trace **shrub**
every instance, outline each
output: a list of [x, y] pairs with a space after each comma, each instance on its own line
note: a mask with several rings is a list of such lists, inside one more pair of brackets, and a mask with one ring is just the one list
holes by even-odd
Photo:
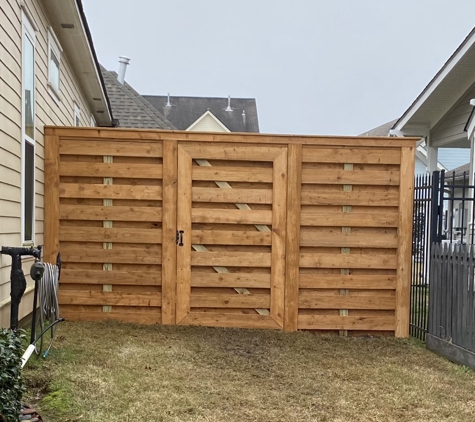
[[25, 337], [22, 331], [16, 333], [10, 330], [4, 329], [0, 329], [0, 421], [5, 422], [17, 421], [21, 408], [21, 399], [25, 389], [21, 373], [21, 358], [23, 351], [22, 339]]

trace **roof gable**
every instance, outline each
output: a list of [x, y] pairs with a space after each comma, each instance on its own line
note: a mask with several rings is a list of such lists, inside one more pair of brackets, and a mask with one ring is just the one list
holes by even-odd
[[190, 131], [215, 131], [230, 132], [230, 130], [221, 122], [208, 110], [204, 114], [189, 127], [185, 130]]

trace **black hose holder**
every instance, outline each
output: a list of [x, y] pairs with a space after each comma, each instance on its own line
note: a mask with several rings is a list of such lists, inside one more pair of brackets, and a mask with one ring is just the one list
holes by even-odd
[[[11, 330], [18, 330], [18, 320], [19, 306], [27, 285], [23, 270], [22, 269], [21, 256], [33, 256], [38, 261], [41, 257], [41, 245], [37, 248], [13, 247], [2, 247], [0, 252], [1, 254], [11, 256], [12, 261], [10, 277], [11, 285], [11, 302], [10, 325]], [[31, 274], [36, 284], [42, 277], [44, 270], [43, 264], [36, 262], [32, 267]], [[43, 267], [42, 272], [40, 267]], [[36, 269], [33, 271], [33, 266]], [[34, 277], [40, 277], [37, 279]]]

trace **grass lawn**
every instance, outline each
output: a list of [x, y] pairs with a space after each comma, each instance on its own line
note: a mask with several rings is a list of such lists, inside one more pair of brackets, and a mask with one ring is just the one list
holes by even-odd
[[475, 421], [475, 372], [451, 363], [430, 352], [414, 341], [389, 338], [346, 338], [317, 335], [306, 332], [291, 333], [194, 327], [140, 326], [117, 323], [67, 323], [60, 325], [57, 340], [47, 360], [32, 358], [23, 372], [29, 388], [25, 402], [34, 405], [41, 413], [45, 422], [95, 421], [334, 421]]

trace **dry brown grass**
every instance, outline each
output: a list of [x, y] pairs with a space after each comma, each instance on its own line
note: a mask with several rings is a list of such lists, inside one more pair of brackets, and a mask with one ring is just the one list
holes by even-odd
[[140, 326], [115, 323], [65, 323], [59, 330], [60, 337], [47, 361], [31, 362], [24, 372], [30, 387], [30, 398], [42, 413], [45, 421], [57, 422], [76, 421], [86, 422], [97, 421], [384, 421], [475, 421], [475, 373], [444, 360], [414, 342], [389, 338], [339, 338], [302, 332], [294, 333], [190, 327]]

